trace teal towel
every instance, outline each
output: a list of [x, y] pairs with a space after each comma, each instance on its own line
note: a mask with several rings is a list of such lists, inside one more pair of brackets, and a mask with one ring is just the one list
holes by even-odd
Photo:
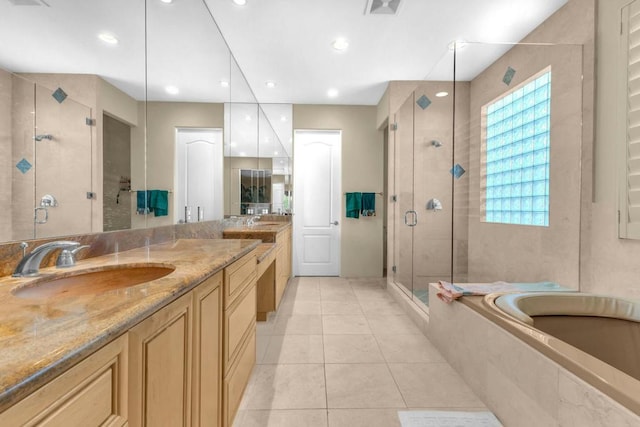
[[362, 207], [361, 212], [362, 216], [376, 216], [375, 203], [375, 199], [376, 193], [362, 193]]
[[164, 190], [150, 190], [150, 201], [149, 205], [151, 209], [156, 217], [161, 216], [168, 216], [168, 191]]
[[362, 193], [358, 192], [352, 192], [350, 193], [346, 193], [346, 218], [359, 218], [360, 211], [362, 207]]
[[136, 213], [140, 215], [146, 215], [150, 213], [150, 204], [149, 202], [150, 192], [143, 190], [137, 190], [137, 200]]

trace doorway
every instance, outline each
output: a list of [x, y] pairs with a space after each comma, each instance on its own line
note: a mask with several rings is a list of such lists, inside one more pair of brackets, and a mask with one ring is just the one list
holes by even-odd
[[223, 134], [222, 129], [206, 128], [176, 128], [176, 144], [174, 188], [175, 189], [174, 222], [182, 223], [215, 220], [223, 218]]
[[294, 130], [294, 194], [296, 198], [294, 221], [294, 276], [340, 276], [340, 246], [341, 190], [341, 130]]

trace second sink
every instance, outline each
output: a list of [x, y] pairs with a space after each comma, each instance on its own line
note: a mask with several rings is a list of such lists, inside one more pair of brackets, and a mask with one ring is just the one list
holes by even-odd
[[12, 290], [12, 294], [20, 298], [27, 298], [40, 299], [54, 297], [69, 297], [96, 294], [129, 287], [161, 278], [173, 272], [175, 267], [162, 264], [134, 264], [105, 267], [98, 270], [82, 271], [77, 271], [67, 275], [50, 277], [35, 280]]

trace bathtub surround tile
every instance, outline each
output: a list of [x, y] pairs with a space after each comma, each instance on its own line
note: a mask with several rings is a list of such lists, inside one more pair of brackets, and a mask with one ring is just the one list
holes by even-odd
[[385, 359], [379, 348], [378, 344], [373, 335], [324, 335], [324, 347], [325, 363], [384, 363]]
[[248, 389], [245, 393], [246, 400], [244, 409], [312, 409], [317, 408], [321, 409], [327, 407], [324, 369], [322, 364], [281, 364], [277, 365], [256, 365]]
[[389, 367], [407, 405], [413, 407], [421, 406], [430, 407], [447, 407], [484, 408], [484, 404], [478, 399], [460, 376], [446, 363], [412, 363], [410, 364], [389, 364]]
[[233, 427], [298, 427], [302, 426], [309, 427], [327, 427], [327, 411], [323, 409], [319, 410], [243, 410], [239, 412], [234, 422]]
[[397, 409], [328, 409], [328, 427], [401, 427]]
[[262, 360], [261, 364], [319, 364], [324, 363], [323, 348], [323, 339], [322, 335], [278, 335], [270, 337], [269, 343]]
[[361, 315], [324, 315], [322, 318], [322, 325], [325, 334], [371, 334], [371, 330], [365, 316]]
[[509, 333], [499, 328], [490, 328], [488, 332], [488, 341], [493, 345], [487, 346], [490, 364], [499, 368], [501, 372], [525, 394], [555, 419], [557, 417], [559, 397], [558, 392], [558, 380], [559, 372], [558, 365], [550, 360], [528, 345], [516, 339]]
[[445, 360], [434, 346], [422, 335], [413, 335], [396, 334], [392, 335], [376, 335], [378, 344], [387, 363], [424, 363], [428, 362], [439, 363], [445, 363]]
[[630, 427], [639, 425], [639, 419], [637, 415], [608, 398], [595, 388], [569, 373], [561, 372], [559, 378], [559, 392], [560, 398], [558, 419], [561, 426], [565, 427], [579, 427], [589, 425], [602, 426]]
[[[492, 409], [495, 413], [500, 414], [500, 421], [507, 426], [515, 425], [523, 427], [552, 427], [559, 426], [557, 419], [557, 412], [552, 414], [547, 412], [537, 401], [532, 398], [520, 388], [519, 384], [510, 377], [502, 372], [502, 367], [489, 363], [487, 367], [487, 393], [486, 402], [488, 407]], [[523, 364], [523, 369], [527, 366]]]
[[325, 364], [327, 392], [327, 403], [329, 408], [402, 408], [407, 407], [386, 364]]

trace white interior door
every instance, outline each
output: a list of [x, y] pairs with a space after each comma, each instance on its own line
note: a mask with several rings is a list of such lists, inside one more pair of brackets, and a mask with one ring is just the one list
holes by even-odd
[[[222, 129], [207, 129], [177, 128], [176, 133], [176, 171], [174, 191], [175, 191], [174, 222], [192, 222], [221, 219], [223, 218], [223, 154]], [[184, 212], [187, 207], [188, 214]]]
[[340, 249], [341, 187], [341, 131], [318, 131], [296, 130], [294, 136], [294, 195], [295, 199], [294, 232], [294, 275], [299, 276], [340, 276]]

